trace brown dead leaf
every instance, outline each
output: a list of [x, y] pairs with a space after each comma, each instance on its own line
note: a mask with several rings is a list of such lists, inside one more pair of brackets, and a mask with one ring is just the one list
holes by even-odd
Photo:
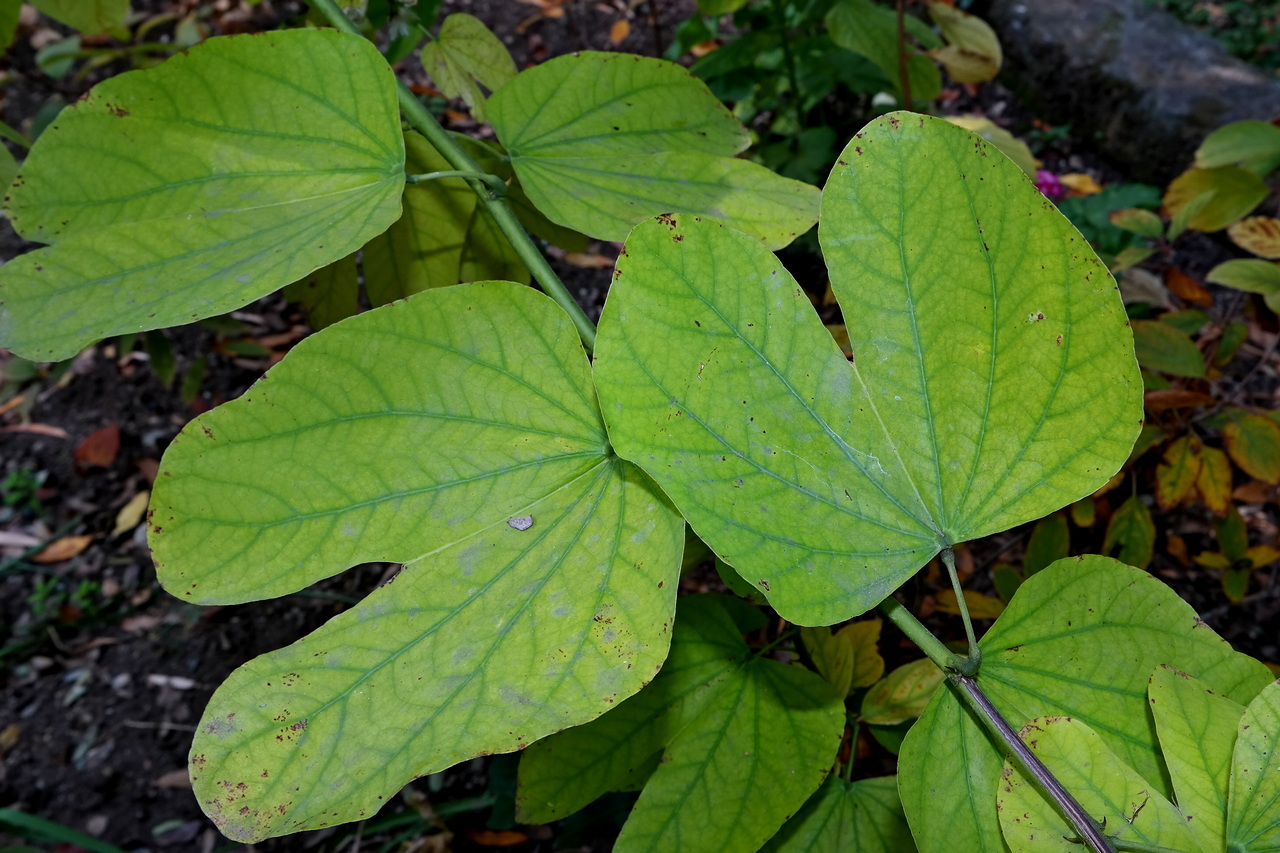
[[609, 38], [610, 42], [615, 45], [619, 45], [629, 36], [631, 28], [629, 22], [623, 18], [615, 21], [611, 28]]
[[25, 395], [21, 394], [17, 394], [2, 404], [0, 404], [0, 415], [3, 415], [22, 405], [25, 401]]
[[1280, 220], [1264, 216], [1246, 217], [1227, 228], [1228, 236], [1237, 246], [1262, 258], [1273, 259], [1280, 258]]
[[488, 847], [506, 847], [518, 845], [528, 841], [528, 836], [522, 832], [510, 831], [474, 830], [468, 833], [471, 840], [477, 844]]
[[721, 45], [719, 41], [712, 39], [693, 45], [690, 49], [690, 54], [696, 58], [700, 58], [720, 48]]
[[0, 757], [14, 748], [19, 741], [19, 737], [21, 729], [20, 725], [16, 724], [11, 724], [2, 731], [0, 731]]
[[1185, 541], [1181, 536], [1176, 535], [1172, 535], [1168, 537], [1166, 545], [1166, 552], [1184, 567], [1188, 567], [1190, 559], [1188, 547]]
[[167, 772], [156, 778], [152, 783], [153, 787], [179, 789], [187, 789], [191, 788], [190, 776], [188, 770], [184, 768]]
[[565, 254], [564, 259], [566, 262], [579, 267], [593, 269], [606, 269], [613, 266], [615, 261], [607, 256], [601, 254], [569, 252]]
[[136, 464], [139, 472], [144, 476], [149, 484], [154, 484], [159, 471], [159, 461], [154, 459], [146, 458], [138, 460]]
[[88, 546], [94, 537], [90, 534], [77, 536], [65, 537], [51, 543], [29, 559], [33, 562], [45, 564], [63, 561], [71, 558], [83, 552]]
[[125, 632], [138, 634], [143, 633], [154, 628], [159, 625], [161, 621], [160, 617], [152, 615], [136, 615], [125, 618], [121, 622], [121, 627]]
[[1213, 298], [1210, 292], [1201, 283], [1174, 267], [1170, 267], [1166, 270], [1165, 281], [1171, 291], [1186, 302], [1207, 307], [1211, 307], [1213, 303]]
[[71, 439], [70, 434], [60, 428], [45, 424], [37, 423], [31, 423], [29, 424], [19, 424], [0, 428], [0, 433], [25, 433], [45, 435], [51, 437], [65, 439]]
[[114, 424], [92, 432], [82, 440], [73, 453], [73, 457], [79, 468], [100, 467], [109, 467], [114, 461], [120, 449], [120, 427]]
[[1233, 490], [1232, 497], [1236, 501], [1247, 504], [1259, 504], [1271, 501], [1272, 487], [1266, 483], [1258, 480], [1254, 480], [1240, 486]]
[[1144, 393], [1144, 404], [1146, 409], [1150, 411], [1158, 411], [1171, 409], [1190, 408], [1213, 404], [1215, 399], [1204, 393], [1183, 389], [1150, 390]]

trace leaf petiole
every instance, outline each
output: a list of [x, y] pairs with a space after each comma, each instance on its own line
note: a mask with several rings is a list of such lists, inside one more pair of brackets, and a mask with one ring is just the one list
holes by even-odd
[[953, 548], [949, 546], [942, 551], [942, 560], [948, 572], [956, 598], [958, 610], [964, 626], [968, 643], [968, 654], [959, 669], [962, 674], [969, 677], [976, 677], [980, 668], [982, 655], [976, 637], [970, 616], [968, 612], [967, 605], [955, 565]]
[[505, 195], [507, 188], [506, 182], [497, 175], [476, 171], [446, 170], [426, 173], [406, 175], [406, 183], [412, 185], [445, 178], [466, 178], [485, 182], [490, 188], [491, 198], [498, 198]]

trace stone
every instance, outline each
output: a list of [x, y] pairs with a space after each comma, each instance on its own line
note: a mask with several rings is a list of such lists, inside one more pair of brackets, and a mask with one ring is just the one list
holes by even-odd
[[1163, 186], [1190, 164], [1197, 146], [1212, 130], [1238, 119], [1270, 120], [1280, 115], [1280, 85], [1274, 77], [1231, 56], [1218, 42], [1139, 0], [991, 0], [976, 11], [997, 30], [1004, 52], [1002, 79], [1030, 108], [1052, 123], [1069, 123], [1076, 138], [1094, 138], [1101, 152], [1136, 180]]

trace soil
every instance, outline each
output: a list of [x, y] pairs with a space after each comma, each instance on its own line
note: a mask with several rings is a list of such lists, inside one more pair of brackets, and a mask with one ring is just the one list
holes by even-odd
[[[43, 817], [128, 850], [235, 850], [200, 812], [185, 778], [189, 738], [212, 691], [238, 664], [294, 641], [357, 601], [395, 569], [383, 564], [364, 565], [280, 600], [204, 609], [182, 603], [159, 589], [138, 522], [114, 534], [119, 514], [152, 483], [164, 447], [192, 417], [240, 394], [307, 329], [299, 310], [276, 295], [232, 314], [231, 319], [170, 330], [174, 381], [162, 382], [150, 361], [163, 359], [154, 348], [122, 352], [112, 342], [89, 349], [64, 369], [46, 369], [22, 386], [23, 402], [0, 414], [0, 483], [29, 471], [40, 482], [2, 487], [6, 501], [26, 488], [27, 501], [0, 510], [0, 669], [0, 806]], [[608, 797], [582, 815], [552, 828], [515, 826], [512, 816], [513, 760], [500, 756], [470, 762], [414, 783], [374, 821], [258, 844], [258, 851], [393, 849], [407, 828], [411, 850], [477, 850], [510, 843], [515, 851], [608, 850], [631, 795]], [[565, 2], [562, 17], [537, 16], [539, 5], [505, 0], [455, 0], [445, 9], [475, 14], [502, 36], [521, 66], [572, 50], [612, 48], [659, 55], [692, 5], [684, 0]], [[1242, 605], [1225, 607], [1217, 578], [1164, 557], [1153, 566], [1234, 645], [1265, 660], [1280, 660], [1276, 577]], [[73, 102], [94, 79], [56, 82], [35, 70], [28, 26], [10, 56], [3, 119], [20, 128], [54, 96]], [[301, 9], [298, 2], [266, 0], [256, 8], [218, 0], [211, 23], [237, 29], [265, 28]], [[557, 270], [593, 316], [603, 303], [610, 272], [556, 261]], [[1066, 140], [1042, 156], [1057, 171], [1089, 171], [1105, 183], [1120, 176], [1083, 147]], [[1022, 528], [973, 544], [968, 551], [977, 567], [1018, 560], [1028, 532]], [[1239, 362], [1242, 388], [1274, 397], [1274, 356], [1257, 343]], [[31, 562], [34, 544], [76, 536], [90, 537], [84, 550], [60, 562]], [[976, 97], [958, 90], [967, 107], [1008, 116], [1019, 107], [996, 85]], [[1190, 509], [1177, 522], [1193, 548], [1213, 546], [1211, 519]], [[191, 0], [135, 1], [135, 9], [185, 12], [202, 4]], [[906, 642], [886, 626], [884, 645], [892, 665], [906, 659]], [[690, 590], [723, 588], [706, 566], [684, 579]], [[0, 256], [10, 258], [27, 248], [5, 224], [0, 235]], [[1199, 268], [1220, 246], [1191, 244], [1185, 266]], [[1276, 528], [1275, 502], [1258, 506], [1250, 523]], [[919, 604], [935, 590], [927, 573], [906, 591]], [[934, 613], [929, 626], [955, 636], [956, 620]], [[198, 393], [183, 393], [184, 377], [205, 365]], [[619, 45], [609, 39], [614, 23], [625, 19], [632, 29]], [[594, 244], [590, 253], [616, 255], [617, 246]], [[886, 768], [892, 760], [881, 750], [867, 760]], [[407, 78], [423, 77], [409, 60], [401, 68]], [[14, 370], [16, 363], [0, 350], [0, 368]], [[118, 450], [102, 432], [118, 428]], [[378, 826], [387, 820], [400, 821], [399, 830]], [[19, 841], [0, 832], [0, 845]]]

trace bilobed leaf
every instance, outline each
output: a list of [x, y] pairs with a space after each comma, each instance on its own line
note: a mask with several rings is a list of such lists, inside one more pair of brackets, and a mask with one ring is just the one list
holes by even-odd
[[1228, 227], [1228, 236], [1238, 246], [1260, 257], [1271, 259], [1280, 258], [1280, 220], [1270, 217], [1248, 217]]
[[1028, 576], [1037, 572], [1060, 559], [1067, 557], [1070, 550], [1070, 534], [1065, 516], [1061, 513], [1052, 513], [1036, 523], [1029, 538], [1024, 558], [1023, 573]]
[[360, 286], [356, 258], [354, 253], [314, 271], [300, 280], [285, 287], [283, 293], [287, 299], [301, 303], [313, 330], [318, 331], [360, 312], [359, 295]]
[[[663, 758], [647, 782], [613, 849], [620, 852], [681, 850], [690, 853], [754, 853], [818, 787], [835, 756], [844, 723], [843, 705], [828, 685], [810, 671], [752, 655], [726, 611], [713, 596], [683, 599], [673, 641], [673, 675], [665, 669], [648, 689], [590, 725], [554, 736], [522, 758], [520, 803], [523, 815], [541, 820], [573, 810], [613, 786], [654, 751], [662, 748]], [[570, 778], [579, 769], [588, 781]]]
[[853, 689], [874, 684], [883, 675], [885, 663], [877, 648], [882, 624], [880, 620], [868, 620], [850, 624], [833, 633], [827, 627], [801, 628], [801, 638], [818, 671], [835, 689], [840, 696], [845, 696]]
[[747, 131], [695, 76], [671, 62], [625, 54], [588, 52], [559, 57], [523, 72], [489, 98], [487, 112], [528, 197], [552, 221], [600, 239], [623, 240], [634, 225], [651, 216], [672, 211], [716, 217], [775, 248], [787, 245], [816, 222], [819, 192], [812, 186], [778, 176], [762, 166], [734, 157], [750, 144]]
[[1164, 206], [1175, 216], [1193, 201], [1209, 193], [1213, 194], [1187, 222], [1187, 227], [1202, 231], [1217, 231], [1243, 218], [1265, 198], [1268, 192], [1266, 184], [1257, 174], [1235, 166], [1224, 166], [1209, 169], [1193, 168], [1183, 173], [1170, 184], [1164, 196]]
[[1148, 509], [1139, 496], [1135, 495], [1126, 500], [1113, 514], [1104, 537], [1103, 552], [1108, 555], [1113, 555], [1123, 563], [1145, 569], [1154, 555], [1155, 526]]
[[832, 775], [804, 806], [762, 849], [762, 853], [913, 853], [916, 849], [904, 816], [898, 795], [896, 777], [878, 777], [850, 783]]
[[1149, 699], [1164, 760], [1169, 770], [1180, 811], [1189, 818], [1191, 828], [1205, 850], [1223, 850], [1228, 788], [1233, 749], [1244, 706], [1211, 690], [1202, 682], [1164, 664], [1153, 673], [1149, 688]]
[[462, 97], [477, 120], [485, 121], [485, 97], [479, 85], [494, 92], [516, 76], [517, 68], [507, 48], [480, 20], [466, 13], [453, 13], [446, 18], [437, 36], [423, 47], [421, 55], [423, 65], [441, 91], [448, 97]]
[[126, 20], [130, 10], [130, 0], [29, 0], [38, 10], [85, 35], [93, 35], [103, 33], [124, 34]]
[[1192, 435], [1183, 435], [1171, 442], [1163, 455], [1163, 462], [1156, 467], [1156, 496], [1159, 506], [1163, 509], [1171, 509], [1186, 500], [1193, 492], [1202, 463], [1199, 442]]
[[1203, 447], [1200, 452], [1201, 466], [1196, 478], [1196, 490], [1208, 509], [1219, 516], [1226, 516], [1231, 507], [1232, 472], [1229, 460], [1223, 451], [1213, 447]]
[[850, 690], [870, 686], [882, 677], [885, 669], [885, 662], [878, 649], [881, 632], [882, 623], [879, 619], [857, 622], [846, 626], [837, 632], [837, 636], [843, 638], [853, 648], [853, 672], [850, 684]]
[[[1165, 797], [1151, 790], [1151, 784], [1123, 762], [1087, 724], [1063, 715], [1034, 718], [1020, 730], [1021, 738], [1095, 821], [1100, 821], [1116, 846], [1129, 842], [1189, 853], [1201, 853], [1201, 848], [1188, 822], [1189, 818]], [[997, 791], [997, 802], [1004, 839], [1013, 853], [1074, 853], [1081, 845], [1070, 840], [1075, 834], [1052, 803], [1006, 759]]]
[[948, 44], [942, 48], [932, 51], [930, 55], [944, 65], [952, 79], [960, 83], [979, 83], [995, 79], [1000, 70], [1002, 62], [1002, 49], [998, 38], [990, 25], [976, 16], [965, 12], [948, 3], [940, 2], [929, 2], [928, 7], [930, 16], [939, 27]]
[[[1080, 720], [1097, 731], [1109, 749], [1165, 797], [1173, 795], [1171, 787], [1161, 770], [1158, 747], [1148, 714], [1148, 675], [1165, 662], [1204, 681], [1211, 690], [1245, 704], [1272, 678], [1263, 664], [1231, 650], [1170, 587], [1148, 574], [1099, 555], [1065, 559], [1025, 581], [1002, 616], [980, 641], [984, 661], [976, 681], [1014, 728], [1037, 716], [1066, 715]], [[1001, 837], [993, 795], [1002, 766], [1002, 752], [949, 689], [940, 690], [906, 738], [900, 758], [899, 786], [907, 816], [922, 853], [1001, 849]]]
[[[897, 96], [902, 99], [897, 22], [894, 12], [867, 0], [840, 0], [832, 6], [825, 19], [832, 40], [839, 46], [864, 56], [877, 66], [890, 82]], [[907, 74], [913, 101], [932, 101], [940, 94], [942, 82], [941, 75], [933, 61], [926, 55], [917, 54], [909, 57], [907, 63]], [[909, 21], [921, 22], [912, 16], [907, 16]]]
[[1149, 369], [1184, 377], [1202, 377], [1206, 374], [1203, 356], [1188, 335], [1171, 324], [1156, 320], [1135, 320], [1132, 324], [1135, 347], [1139, 364]]
[[517, 284], [496, 282], [433, 290], [344, 321], [303, 341], [244, 396], [195, 420], [167, 449], [148, 521], [160, 579], [172, 593], [192, 601], [242, 601], [286, 592], [359, 562], [384, 559], [407, 564], [397, 579], [299, 642], [245, 664], [216, 691], [197, 731], [191, 757], [194, 794], [226, 835], [242, 842], [371, 816], [403, 783], [478, 755], [516, 750], [552, 732], [587, 722], [641, 688], [666, 658], [684, 524], [638, 469], [609, 455], [586, 360], [569, 320], [548, 298]]
[[1280, 482], [1280, 425], [1269, 418], [1254, 414], [1245, 413], [1236, 417], [1223, 428], [1223, 437], [1226, 449], [1238, 466], [1252, 477], [1274, 485]]
[[823, 194], [822, 243], [835, 293], [843, 304], [855, 358], [850, 365], [816, 315], [806, 295], [771, 253], [743, 235], [697, 217], [667, 216], [641, 224], [630, 235], [603, 313], [595, 360], [604, 414], [616, 452], [651, 472], [707, 545], [761, 590], [783, 617], [802, 625], [829, 625], [870, 609], [943, 547], [1036, 519], [1097, 489], [1126, 459], [1141, 420], [1140, 383], [1115, 285], [1081, 237], [1010, 161], [980, 139], [942, 120], [898, 112], [869, 124], [843, 152]]
[[1280, 165], [1280, 129], [1268, 122], [1253, 120], [1232, 122], [1212, 132], [1197, 149], [1195, 160], [1196, 166], [1203, 168], [1237, 165], [1264, 176]]
[[[0, 268], [0, 344], [39, 361], [65, 358], [101, 337], [184, 323], [233, 310], [355, 251], [399, 217], [404, 155], [392, 72], [375, 48], [362, 38], [327, 30], [292, 30], [212, 39], [151, 69], [123, 74], [96, 86], [84, 100], [66, 109], [40, 138], [23, 166], [6, 204], [15, 228], [25, 239], [54, 244], [18, 258]], [[148, 150], [145, 164], [137, 159], [143, 142]]]
[[1251, 853], [1273, 853], [1280, 850], [1280, 809], [1275, 808], [1280, 799], [1280, 682], [1272, 682], [1245, 709], [1234, 748], [1229, 790], [1226, 829], [1227, 849], [1247, 851]]
[[918, 717], [945, 678], [944, 673], [930, 660], [923, 658], [898, 667], [882, 680], [870, 688], [863, 698], [860, 712], [864, 722], [875, 725], [893, 725]]

